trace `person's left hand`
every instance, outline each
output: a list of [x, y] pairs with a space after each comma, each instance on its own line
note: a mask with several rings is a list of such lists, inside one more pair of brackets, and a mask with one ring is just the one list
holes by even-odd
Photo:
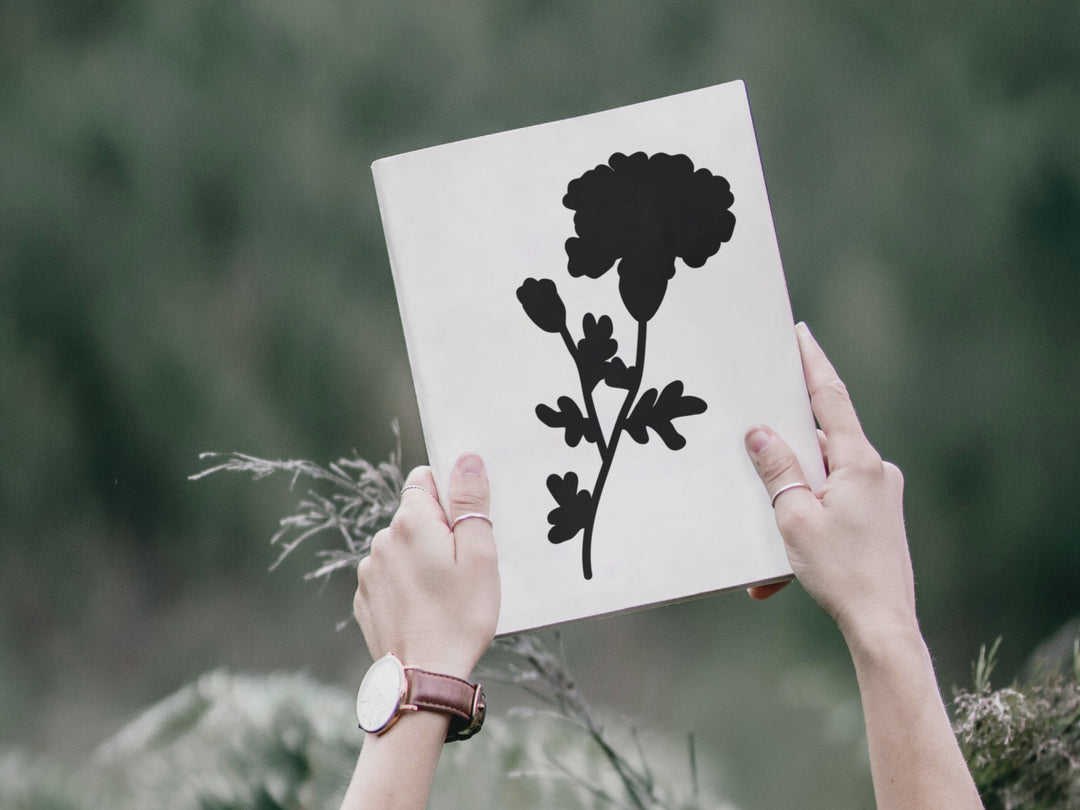
[[451, 531], [451, 521], [467, 513], [490, 514], [489, 486], [481, 458], [468, 453], [457, 460], [449, 485], [450, 521], [435, 497], [435, 483], [429, 467], [415, 468], [406, 479], [406, 489], [402, 494], [401, 504], [389, 527], [376, 534], [371, 546], [371, 554], [358, 565], [358, 585], [354, 600], [354, 613], [374, 660], [392, 651], [405, 665], [466, 679], [492, 641], [497, 623], [501, 594], [496, 552], [491, 525], [479, 518], [464, 519]]

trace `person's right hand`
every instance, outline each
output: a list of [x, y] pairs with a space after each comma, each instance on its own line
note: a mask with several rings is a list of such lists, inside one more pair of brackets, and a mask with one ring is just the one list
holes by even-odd
[[[895, 465], [883, 461], [863, 433], [844, 384], [804, 324], [796, 327], [806, 382], [817, 421], [828, 477], [821, 489], [794, 488], [781, 493], [775, 503], [776, 518], [795, 577], [820, 606], [835, 619], [850, 643], [865, 632], [916, 626], [914, 585], [902, 510], [903, 477]], [[805, 480], [797, 459], [784, 440], [764, 425], [753, 426], [745, 435], [746, 448], [770, 498], [784, 486]], [[750, 590], [759, 599], [776, 591], [772, 586]]]

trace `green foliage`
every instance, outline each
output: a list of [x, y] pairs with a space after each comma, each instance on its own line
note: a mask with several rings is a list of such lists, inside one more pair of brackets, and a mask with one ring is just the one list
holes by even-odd
[[360, 736], [349, 719], [354, 713], [349, 695], [299, 675], [245, 676], [216, 672], [207, 674], [148, 709], [103, 743], [84, 767], [64, 771], [42, 759], [28, 769], [19, 766], [27, 757], [13, 754], [0, 761], [0, 772], [23, 773], [21, 780], [0, 780], [0, 806], [30, 810], [52, 806], [81, 810], [106, 806], [118, 810], [167, 807], [171, 810], [296, 810], [338, 806], [359, 749]]
[[[209, 673], [143, 712], [98, 747], [92, 759], [76, 769], [64, 769], [44, 758], [33, 759], [18, 753], [0, 757], [0, 806], [7, 810], [157, 810], [337, 810], [356, 759], [363, 734], [355, 728], [353, 695], [299, 675], [245, 676], [218, 671]], [[565, 718], [531, 712], [489, 720], [483, 733], [466, 744], [446, 746], [430, 807], [434, 810], [501, 810], [513, 807], [557, 807], [569, 810], [600, 810], [621, 805], [619, 777], [607, 767], [607, 756], [588, 734], [574, 733]], [[688, 774], [676, 762], [662, 738], [651, 754], [667, 776], [669, 795], [684, 799], [648, 807], [725, 809], [731, 806], [688, 794]]]
[[989, 810], [1077, 810], [1080, 806], [1080, 642], [1074, 643], [1072, 664], [1064, 674], [1051, 668], [1022, 686], [1017, 685], [993, 690], [989, 679], [1001, 639], [997, 638], [988, 654], [983, 644], [975, 670], [973, 691], [957, 690], [954, 702], [954, 729], [983, 800]]
[[0, 805], [7, 810], [91, 810], [86, 800], [85, 791], [69, 770], [43, 758], [34, 758], [24, 752], [15, 752], [0, 756]]
[[[431, 808], [441, 810], [480, 806], [493, 808], [566, 808], [570, 810], [603, 810], [644, 807], [650, 810], [735, 810], [733, 805], [706, 792], [693, 790], [683, 744], [661, 733], [652, 734], [645, 755], [656, 773], [655, 799], [641, 806], [623, 793], [621, 779], [610, 767], [607, 755], [595, 741], [556, 715], [524, 711], [496, 721], [487, 749], [446, 748], [436, 781]], [[612, 741], [623, 751], [640, 751], [641, 742], [625, 725], [612, 721]], [[465, 775], [479, 772], [489, 804], [478, 803]]]
[[217, 672], [208, 674], [147, 711], [98, 748], [95, 767], [113, 806], [150, 807], [168, 795], [170, 807], [209, 810], [251, 808], [283, 810], [327, 806], [342, 792], [341, 774], [349, 772], [359, 751], [359, 739], [349, 721], [353, 707], [347, 695], [299, 675], [253, 677]]

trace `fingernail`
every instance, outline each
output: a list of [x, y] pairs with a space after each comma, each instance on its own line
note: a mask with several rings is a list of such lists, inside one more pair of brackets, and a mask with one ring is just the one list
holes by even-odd
[[812, 337], [812, 335], [807, 324], [801, 321], [795, 325], [796, 330], [808, 337]]
[[465, 454], [458, 460], [459, 468], [463, 474], [470, 475], [481, 475], [484, 471], [484, 467], [481, 457], [475, 454]]
[[755, 427], [750, 430], [746, 436], [745, 442], [747, 447], [753, 455], [761, 454], [772, 441], [772, 435], [768, 430], [762, 427]]

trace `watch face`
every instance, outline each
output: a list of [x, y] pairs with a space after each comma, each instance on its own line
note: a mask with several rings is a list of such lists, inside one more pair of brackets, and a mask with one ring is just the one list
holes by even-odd
[[360, 727], [367, 732], [377, 732], [386, 727], [395, 716], [405, 693], [406, 682], [404, 670], [399, 660], [390, 653], [374, 663], [366, 674], [358, 691], [356, 709]]

